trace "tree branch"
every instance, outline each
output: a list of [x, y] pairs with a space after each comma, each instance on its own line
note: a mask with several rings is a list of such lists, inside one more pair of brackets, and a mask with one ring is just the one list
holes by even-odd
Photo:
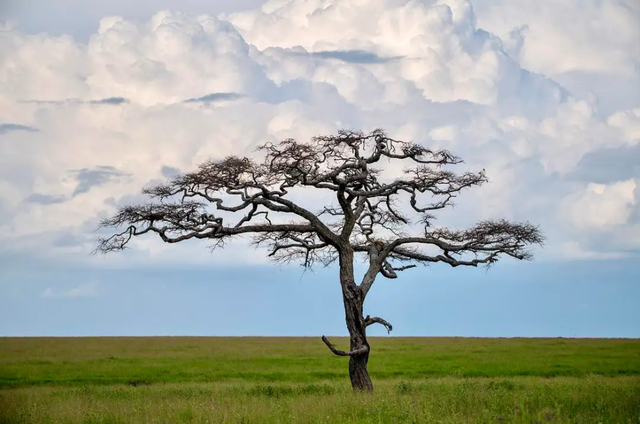
[[[539, 228], [527, 223], [512, 223], [505, 220], [481, 222], [469, 229], [460, 231], [433, 227], [434, 212], [448, 207], [464, 189], [487, 183], [485, 171], [455, 173], [446, 167], [462, 163], [461, 159], [445, 150], [433, 150], [416, 143], [391, 139], [381, 128], [368, 133], [340, 129], [336, 135], [318, 136], [307, 142], [286, 139], [276, 143], [268, 142], [258, 148], [265, 153], [263, 162], [234, 156], [205, 162], [194, 171], [172, 178], [166, 183], [142, 191], [150, 197], [150, 204], [121, 207], [113, 217], [102, 221], [101, 226], [117, 228], [116, 234], [100, 239], [94, 252], [105, 253], [124, 249], [134, 237], [155, 232], [163, 242], [176, 243], [191, 239], [212, 239], [215, 246], [223, 247], [225, 241], [237, 235], [252, 234], [256, 245], [267, 245], [270, 259], [281, 262], [301, 261], [308, 268], [315, 263], [330, 264], [342, 253], [355, 251], [369, 256], [369, 267], [360, 285], [361, 293], [366, 296], [378, 274], [393, 279], [398, 278], [398, 272], [415, 267], [415, 263], [443, 262], [453, 266], [491, 265], [504, 255], [519, 259], [532, 259], [532, 252], [527, 248], [544, 240]], [[337, 205], [328, 205], [319, 213], [312, 212], [289, 195], [292, 189], [328, 190], [335, 194]], [[382, 167], [383, 159], [410, 164], [400, 178], [384, 180]], [[423, 225], [422, 234], [410, 235], [413, 222]], [[420, 251], [421, 246], [440, 249], [433, 255]], [[283, 223], [292, 218], [300, 222]], [[409, 213], [418, 215], [417, 221]]]
[[375, 323], [378, 323], [382, 325], [387, 329], [389, 335], [393, 328], [391, 324], [385, 320], [381, 318], [377, 317], [370, 317], [368, 314], [364, 321], [364, 326], [367, 327]]
[[333, 353], [338, 356], [359, 356], [367, 353], [369, 349], [368, 349], [367, 345], [353, 351], [346, 352], [338, 349], [324, 336], [322, 336], [322, 340]]
[[394, 279], [398, 278], [397, 271], [402, 271], [416, 267], [416, 265], [409, 265], [398, 267], [393, 267], [386, 259], [380, 268], [380, 273], [385, 277], [389, 279]]
[[409, 250], [400, 248], [395, 248], [392, 252], [397, 255], [410, 259], [426, 263], [444, 262], [448, 264], [452, 267], [463, 266], [471, 266], [475, 267], [481, 264], [490, 264], [497, 261], [497, 257], [499, 254], [505, 252], [493, 252], [480, 259], [477, 258], [472, 260], [458, 260], [450, 256], [448, 252], [438, 255], [432, 256]]

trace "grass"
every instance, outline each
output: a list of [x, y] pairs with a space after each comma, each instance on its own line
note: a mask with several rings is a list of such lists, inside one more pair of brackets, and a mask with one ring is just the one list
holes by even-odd
[[[348, 383], [346, 359], [333, 356], [318, 338], [0, 338], [0, 423], [286, 423], [397, 423], [401, 422], [440, 423], [640, 423], [640, 340], [405, 338], [373, 338], [370, 371], [377, 391], [372, 395], [352, 393]], [[346, 340], [335, 338], [339, 345], [346, 346]]]

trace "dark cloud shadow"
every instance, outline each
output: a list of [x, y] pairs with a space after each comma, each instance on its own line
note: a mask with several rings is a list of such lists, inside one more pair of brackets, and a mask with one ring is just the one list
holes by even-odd
[[43, 205], [48, 205], [60, 203], [64, 202], [66, 200], [65, 196], [57, 195], [51, 195], [38, 193], [34, 193], [24, 199], [24, 202], [29, 203], [35, 203]]
[[79, 170], [69, 171], [75, 174], [75, 177], [78, 184], [72, 195], [72, 197], [88, 192], [91, 188], [99, 186], [114, 180], [117, 180], [123, 177], [126, 177], [130, 175], [122, 172], [111, 166], [98, 166], [93, 169], [84, 168]]
[[18, 101], [21, 103], [51, 105], [78, 104], [106, 105], [120, 105], [124, 104], [129, 103], [129, 99], [122, 97], [109, 97], [109, 98], [90, 100], [86, 100], [71, 98], [60, 100], [42, 100], [34, 99], [24, 100]]
[[39, 131], [38, 129], [33, 127], [19, 124], [9, 123], [5, 123], [7, 124], [0, 124], [0, 135], [2, 135], [10, 132], [17, 131], [35, 132]]
[[241, 94], [230, 92], [222, 92], [220, 93], [213, 93], [200, 97], [187, 99], [182, 102], [187, 103], [206, 103], [219, 101], [230, 100], [235, 100], [246, 96]]
[[171, 178], [176, 176], [180, 174], [181, 172], [178, 168], [167, 166], [162, 166], [161, 171], [162, 176], [166, 178]]
[[93, 100], [89, 101], [90, 104], [94, 104], [113, 105], [118, 105], [130, 102], [127, 98], [121, 97], [109, 97], [111, 98], [107, 98], [98, 100]]
[[402, 58], [401, 56], [393, 57], [381, 57], [372, 52], [364, 50], [327, 50], [329, 51], [311, 52], [301, 52], [297, 51], [292, 53], [295, 55], [308, 56], [322, 59], [335, 60], [339, 60], [347, 63], [360, 64], [375, 64], [384, 63]]
[[69, 102], [70, 102], [74, 99], [56, 100], [46, 100], [30, 99], [28, 100], [19, 100], [18, 103], [31, 104], [53, 105], [60, 105]]
[[604, 184], [628, 179], [636, 177], [640, 177], [640, 142], [634, 146], [623, 146], [615, 148], [608, 148], [600, 149], [585, 154], [569, 177], [578, 180]]

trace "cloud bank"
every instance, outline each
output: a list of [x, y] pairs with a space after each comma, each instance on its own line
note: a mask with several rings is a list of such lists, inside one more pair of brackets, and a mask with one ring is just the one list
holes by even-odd
[[467, 160], [460, 170], [486, 168], [491, 184], [463, 195], [451, 215], [440, 214], [440, 223], [462, 226], [483, 218], [503, 217], [540, 223], [548, 238], [546, 249], [538, 254], [543, 259], [609, 258], [636, 255], [640, 247], [640, 84], [638, 7], [633, 1], [606, 2], [588, 1], [579, 10], [570, 0], [553, 3], [449, 0], [435, 1], [379, 0], [270, 0], [258, 8], [219, 17], [162, 11], [143, 22], [105, 16], [86, 43], [70, 36], [28, 35], [11, 26], [0, 32], [0, 108], [3, 112], [0, 134], [0, 250], [103, 265], [217, 263], [244, 262], [244, 245], [211, 256], [202, 243], [172, 248], [151, 239], [141, 239], [129, 253], [116, 258], [88, 259], [98, 219], [112, 212], [117, 205], [138, 200], [140, 187], [195, 167], [199, 162], [232, 154], [251, 155], [257, 143], [290, 137], [302, 139], [343, 128], [370, 130], [383, 126], [391, 136], [450, 150]]

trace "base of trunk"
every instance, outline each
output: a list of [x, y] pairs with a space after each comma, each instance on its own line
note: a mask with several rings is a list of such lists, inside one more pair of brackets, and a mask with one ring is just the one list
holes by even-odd
[[367, 369], [368, 357], [368, 352], [367, 354], [350, 358], [349, 365], [349, 374], [353, 390], [362, 391], [373, 392], [373, 385]]

